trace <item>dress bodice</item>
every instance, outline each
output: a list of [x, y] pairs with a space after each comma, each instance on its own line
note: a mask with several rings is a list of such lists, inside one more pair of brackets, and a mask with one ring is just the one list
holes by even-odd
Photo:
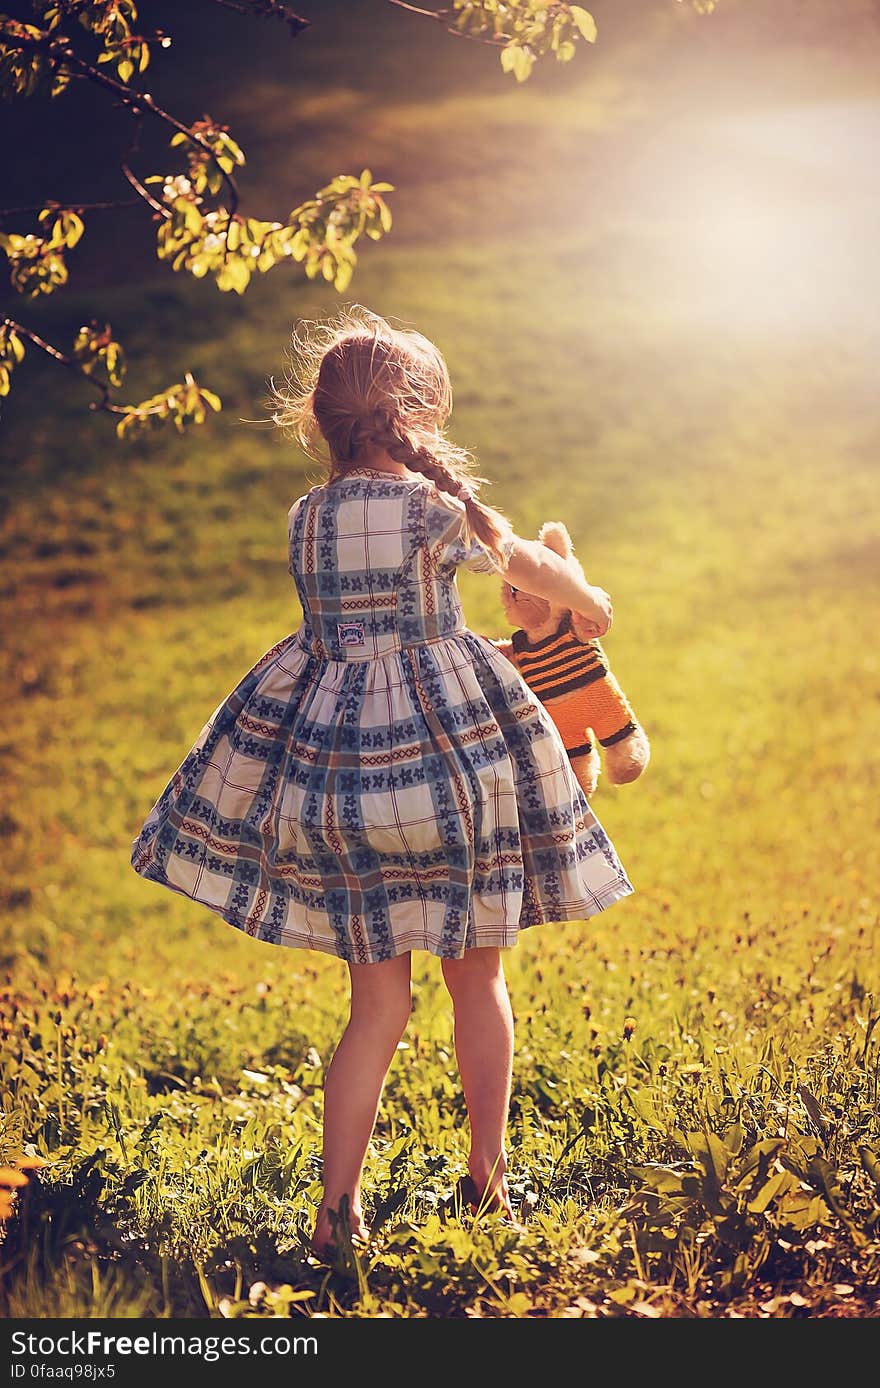
[[484, 572], [501, 571], [491, 553], [478, 539], [466, 539], [464, 503], [423, 480], [412, 480], [365, 467], [311, 490], [295, 502], [289, 514], [289, 566], [303, 611], [302, 642], [321, 658], [336, 661], [361, 661], [443, 638], [465, 628], [456, 575], [459, 565]]

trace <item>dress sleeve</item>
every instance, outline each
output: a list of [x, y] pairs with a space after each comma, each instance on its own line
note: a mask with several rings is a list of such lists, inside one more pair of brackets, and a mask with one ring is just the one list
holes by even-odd
[[460, 566], [470, 571], [503, 575], [515, 538], [512, 529], [508, 526], [502, 543], [503, 565], [499, 564], [494, 554], [476, 537], [465, 538], [466, 508], [461, 500], [432, 486], [428, 490], [425, 512], [426, 543], [436, 566], [453, 570]]

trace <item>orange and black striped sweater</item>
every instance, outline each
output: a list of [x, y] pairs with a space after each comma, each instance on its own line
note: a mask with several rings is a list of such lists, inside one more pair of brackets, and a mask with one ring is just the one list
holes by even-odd
[[602, 747], [608, 747], [622, 740], [636, 729], [634, 712], [609, 668], [606, 655], [598, 640], [581, 641], [572, 628], [570, 613], [565, 613], [554, 634], [531, 643], [522, 629], [513, 633], [508, 652], [528, 685], [547, 708], [559, 730], [569, 756], [588, 755], [593, 749], [587, 730], [591, 728]]

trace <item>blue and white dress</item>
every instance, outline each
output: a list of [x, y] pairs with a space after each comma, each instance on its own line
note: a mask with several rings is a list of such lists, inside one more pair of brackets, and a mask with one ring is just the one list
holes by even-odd
[[543, 923], [591, 917], [634, 889], [574, 776], [555, 724], [513, 666], [485, 639], [466, 628], [456, 581], [457, 567], [498, 573], [496, 561], [480, 542], [463, 540], [464, 504], [422, 479], [359, 467], [300, 496], [289, 512], [289, 566], [303, 611], [303, 625], [267, 651], [219, 705], [159, 797], [133, 844], [131, 863], [141, 876], [192, 898], [260, 941], [330, 953], [355, 963], [377, 962], [416, 949], [455, 959], [474, 946], [513, 946], [522, 929]]

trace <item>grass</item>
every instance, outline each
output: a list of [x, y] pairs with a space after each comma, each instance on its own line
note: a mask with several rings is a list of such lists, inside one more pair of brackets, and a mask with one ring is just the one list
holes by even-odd
[[[264, 210], [338, 166], [370, 166], [399, 183], [393, 239], [365, 253], [353, 289], [362, 302], [417, 323], [446, 350], [457, 389], [454, 435], [472, 447], [521, 534], [564, 517], [587, 569], [616, 599], [610, 657], [653, 740], [653, 762], [641, 783], [594, 798], [638, 891], [596, 921], [530, 930], [506, 961], [519, 1032], [509, 1152], [521, 1233], [460, 1217], [446, 1202], [467, 1155], [448, 1008], [435, 960], [416, 956], [413, 1021], [392, 1070], [367, 1168], [366, 1197], [377, 1231], [366, 1256], [328, 1276], [303, 1246], [320, 1188], [321, 1078], [346, 1014], [343, 964], [247, 941], [201, 908], [143, 883], [128, 866], [130, 840], [212, 708], [262, 653], [300, 620], [284, 556], [286, 510], [313, 472], [255, 419], [294, 317], [327, 311], [333, 296], [278, 272], [235, 303], [133, 257], [134, 270], [82, 263], [85, 286], [33, 311], [55, 335], [99, 302], [130, 348], [136, 398], [188, 367], [224, 396], [224, 413], [200, 434], [152, 436], [122, 450], [74, 387], [33, 362], [22, 368], [3, 425], [11, 458], [2, 528], [7, 713], [3, 733], [3, 1158], [31, 1151], [50, 1163], [23, 1187], [5, 1237], [2, 1306], [6, 1316], [325, 1314], [333, 1316], [874, 1316], [878, 1282], [877, 813], [876, 496], [875, 330], [865, 309], [878, 280], [868, 228], [878, 197], [858, 153], [878, 116], [874, 49], [824, 51], [789, 35], [760, 49], [727, 46], [728, 31], [662, 21], [649, 44], [623, 31], [595, 55], [513, 90], [484, 52], [415, 31], [406, 39], [421, 85], [407, 90], [399, 49], [346, 84], [338, 76], [364, 39], [367, 10], [352, 6], [352, 27], [325, 30], [298, 87], [306, 109], [291, 150], [290, 51], [253, 39], [260, 76], [215, 101], [254, 158], [248, 194]], [[461, 576], [470, 625], [491, 635], [506, 630], [494, 583]], [[838, 131], [834, 158], [821, 162], [810, 137], [816, 120]], [[233, 32], [218, 11], [218, 53]]]

